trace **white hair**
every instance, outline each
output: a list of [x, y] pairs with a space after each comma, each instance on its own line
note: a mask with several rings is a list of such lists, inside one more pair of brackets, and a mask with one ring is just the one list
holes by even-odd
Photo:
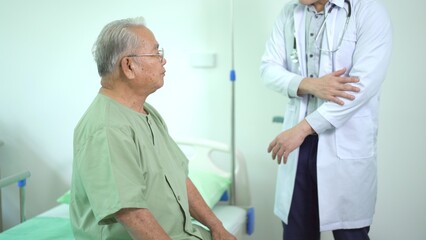
[[137, 26], [147, 26], [143, 17], [137, 17], [135, 18], [130, 18], [113, 21], [105, 26], [100, 33], [92, 49], [92, 53], [97, 64], [98, 72], [101, 77], [112, 73], [115, 66], [122, 56], [131, 50], [137, 48], [140, 44], [140, 40], [135, 33], [129, 30], [129, 28]]

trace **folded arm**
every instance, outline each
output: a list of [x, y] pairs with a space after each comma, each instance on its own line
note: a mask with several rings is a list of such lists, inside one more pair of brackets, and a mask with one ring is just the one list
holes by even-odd
[[344, 101], [340, 98], [344, 98], [350, 100], [354, 100], [355, 96], [350, 93], [353, 92], [358, 92], [361, 90], [359, 88], [350, 84], [359, 82], [359, 79], [356, 77], [349, 77], [341, 76], [345, 73], [346, 69], [342, 69], [323, 76], [318, 79], [316, 78], [304, 78], [299, 85], [298, 94], [299, 95], [311, 94], [317, 97], [326, 101], [330, 101], [338, 104], [339, 105], [344, 105]]
[[155, 219], [151, 212], [145, 208], [125, 208], [127, 209], [122, 209], [115, 214], [117, 221], [123, 225], [130, 235], [134, 240], [171, 240], [171, 239]]

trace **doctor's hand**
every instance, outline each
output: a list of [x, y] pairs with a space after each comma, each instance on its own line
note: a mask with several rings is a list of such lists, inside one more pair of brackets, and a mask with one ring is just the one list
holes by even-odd
[[270, 144], [268, 148], [268, 153], [272, 153], [272, 159], [274, 160], [276, 159], [279, 165], [282, 161], [285, 165], [287, 162], [287, 160], [290, 153], [301, 145], [306, 137], [315, 132], [305, 119], [295, 126], [279, 134]]
[[319, 78], [304, 78], [299, 86], [298, 94], [301, 95], [307, 94], [311, 94], [319, 98], [324, 100], [333, 102], [340, 105], [344, 105], [344, 101], [339, 98], [344, 98], [350, 100], [354, 100], [355, 96], [349, 93], [352, 92], [358, 92], [361, 90], [359, 88], [353, 85], [353, 83], [358, 83], [359, 79], [356, 77], [350, 77], [342, 76], [347, 70], [344, 68], [323, 76]]

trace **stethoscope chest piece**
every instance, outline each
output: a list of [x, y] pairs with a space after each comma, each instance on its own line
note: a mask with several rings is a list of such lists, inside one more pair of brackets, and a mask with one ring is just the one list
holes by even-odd
[[296, 38], [294, 37], [293, 47], [292, 51], [290, 55], [290, 58], [293, 63], [297, 63], [299, 62], [297, 50], [296, 43]]
[[295, 49], [296, 48], [292, 49], [292, 51], [290, 55], [290, 58], [293, 63], [298, 63], [299, 59], [298, 61], [297, 50]]

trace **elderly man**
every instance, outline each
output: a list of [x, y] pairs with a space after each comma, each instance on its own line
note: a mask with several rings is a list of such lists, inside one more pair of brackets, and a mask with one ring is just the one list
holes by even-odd
[[[74, 137], [74, 155], [70, 210], [72, 228], [76, 239], [153, 239], [157, 240], [168, 239], [236, 239], [225, 230], [222, 224], [206, 204], [188, 176], [187, 159], [169, 135], [165, 123], [157, 111], [145, 101], [148, 96], [163, 86], [166, 62], [164, 54], [152, 32], [146, 27], [142, 18], [117, 20], [105, 26], [95, 43], [93, 52], [101, 79], [100, 91], [75, 128]], [[192, 224], [191, 216], [208, 227], [210, 231]]]

